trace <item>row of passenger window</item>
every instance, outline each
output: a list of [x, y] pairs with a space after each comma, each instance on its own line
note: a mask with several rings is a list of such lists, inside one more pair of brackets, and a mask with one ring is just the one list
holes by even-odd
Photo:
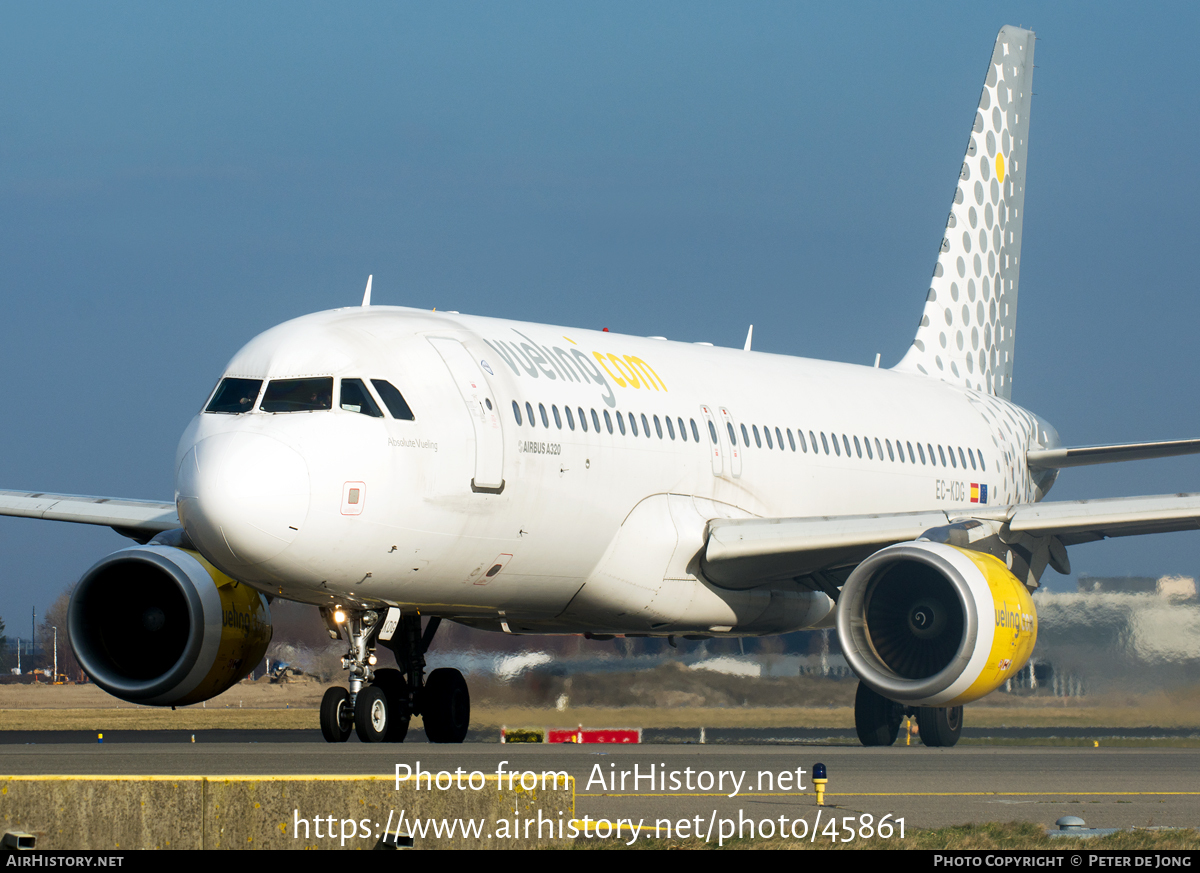
[[[810, 430], [806, 436], [803, 430], [779, 429], [764, 426], [760, 433], [759, 426], [740, 424], [741, 444], [750, 448], [752, 432], [755, 446], [784, 451], [785, 436], [792, 452], [811, 452], [840, 456], [853, 457], [884, 460], [885, 449], [888, 461], [917, 464], [958, 468], [987, 471], [982, 451], [969, 448], [917, 443], [915, 450], [912, 441], [883, 439], [864, 437], [853, 436], [822, 432], [818, 435]], [[549, 414], [544, 404], [538, 403], [536, 416], [531, 402], [524, 403], [524, 416], [519, 402], [513, 400], [512, 405], [515, 422], [521, 426], [526, 419], [531, 427], [536, 427], [538, 415], [544, 428], [549, 428], [551, 416], [557, 428], [562, 430], [564, 417], [569, 430], [576, 430], [576, 416], [570, 407], [564, 407], [562, 414], [556, 405], [551, 405]], [[608, 434], [614, 433], [613, 417], [620, 434], [639, 435], [638, 416], [633, 413], [610, 412], [604, 409], [602, 415]], [[640, 416], [641, 433], [650, 438], [651, 419], [659, 440], [663, 438], [664, 425], [670, 440], [676, 439], [676, 428], [670, 416], [648, 418], [643, 412]], [[577, 414], [580, 429], [587, 433], [589, 415], [579, 406]], [[731, 445], [739, 445], [738, 434], [731, 422], [725, 422]], [[594, 408], [589, 411], [592, 428], [597, 432], [601, 431], [600, 416]], [[680, 439], [688, 441], [688, 429], [681, 417], [676, 418]], [[694, 419], [689, 419], [692, 440], [700, 442], [699, 430]], [[709, 420], [708, 428], [713, 445], [718, 442], [716, 426]]]
[[[650, 421], [644, 413], [640, 415], [641, 427], [640, 432], [637, 416], [630, 411], [627, 418], [620, 412], [611, 413], [606, 409], [600, 415], [593, 407], [590, 411], [591, 428], [597, 433], [601, 432], [601, 416], [608, 434], [613, 434], [616, 428], [623, 436], [629, 430], [635, 437], [642, 433], [649, 439], [651, 426]], [[585, 432], [589, 432], [589, 416], [582, 407], [577, 407], [577, 417], [570, 407], [564, 407], [562, 414], [556, 405], [552, 405], [549, 415], [544, 404], [539, 403], [537, 408], [544, 428], [549, 428], [551, 415], [557, 428], [562, 430], [564, 417], [569, 430], [575, 430], [577, 419], [579, 428]], [[653, 425], [659, 439], [664, 439], [664, 422], [666, 432], [671, 440], [676, 440], [676, 426], [679, 438], [686, 442], [688, 438], [688, 429], [681, 417], [674, 421], [668, 416], [661, 420], [658, 415], [652, 415]], [[519, 402], [513, 400], [512, 405], [514, 417], [519, 426], [527, 419], [531, 427], [537, 427], [537, 419], [532, 405], [526, 401], [524, 417]], [[693, 441], [700, 442], [699, 430], [695, 421], [691, 418], [690, 425]], [[614, 430], [614, 416], [617, 422]]]
[[[270, 380], [258, 406], [260, 412], [279, 413], [331, 410], [334, 393], [334, 379], [330, 377]], [[212, 413], [240, 414], [252, 411], [262, 388], [263, 380], [236, 378], [224, 378], [204, 411]], [[339, 407], [343, 410], [382, 419], [383, 414], [373, 395], [362, 379], [344, 377], [340, 382]], [[392, 417], [399, 420], [415, 420], [412, 412], [399, 390], [385, 380], [373, 379], [369, 381]]]

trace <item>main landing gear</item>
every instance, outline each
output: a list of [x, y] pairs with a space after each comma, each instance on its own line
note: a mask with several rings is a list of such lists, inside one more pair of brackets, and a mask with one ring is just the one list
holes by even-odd
[[855, 727], [861, 743], [865, 746], [890, 746], [896, 741], [902, 719], [906, 716], [916, 716], [920, 738], [925, 745], [931, 747], [950, 747], [957, 743], [961, 735], [963, 710], [961, 706], [948, 708], [920, 707], [908, 707], [885, 698], [860, 681], [857, 689], [855, 701]]
[[[321, 610], [331, 632], [348, 635], [348, 653], [343, 659], [343, 668], [349, 670], [349, 688], [335, 687], [326, 690], [320, 708], [320, 725], [326, 742], [345, 742], [353, 730], [362, 742], [403, 742], [412, 716], [421, 714], [429, 741], [443, 743], [462, 743], [470, 723], [470, 700], [466, 683], [458, 669], [441, 668], [424, 677], [425, 655], [439, 626], [441, 618], [431, 617], [423, 633], [419, 615], [414, 613], [386, 621], [375, 611]], [[392, 650], [401, 669], [375, 669], [377, 643]]]

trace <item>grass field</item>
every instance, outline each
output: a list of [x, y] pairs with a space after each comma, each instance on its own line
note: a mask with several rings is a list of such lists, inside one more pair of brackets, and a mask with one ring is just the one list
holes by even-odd
[[[326, 686], [311, 681], [280, 684], [241, 683], [205, 704], [171, 709], [138, 706], [115, 699], [94, 685], [64, 686], [0, 686], [0, 730], [112, 730], [301, 729], [317, 727], [317, 707]], [[472, 726], [477, 729], [526, 726], [559, 727], [725, 728], [758, 727], [853, 728], [853, 711], [851, 705], [793, 706], [725, 706], [679, 705], [605, 707], [601, 706], [518, 706], [498, 704], [494, 697], [473, 703]], [[1188, 689], [1175, 692], [1081, 698], [1024, 697], [996, 694], [966, 709], [965, 722], [970, 727], [1092, 727], [1103, 729], [1146, 727], [1200, 727], [1200, 690]], [[1089, 740], [1062, 740], [1061, 745], [1089, 745]], [[1194, 745], [1190, 740], [1163, 740], [1166, 745]]]
[[675, 840], [641, 839], [631, 848], [618, 840], [576, 839], [574, 847], [578, 849], [723, 849], [858, 850], [863, 849], [914, 850], [1053, 850], [1085, 852], [1135, 850], [1200, 850], [1200, 832], [1193, 829], [1140, 829], [1106, 836], [1082, 838], [1049, 837], [1041, 826], [1014, 822], [967, 825], [935, 829], [914, 829], [907, 831], [904, 840], [875, 838], [835, 844], [830, 837], [818, 835], [813, 841], [794, 839], [732, 839], [720, 847], [716, 841], [707, 843], [699, 839]]

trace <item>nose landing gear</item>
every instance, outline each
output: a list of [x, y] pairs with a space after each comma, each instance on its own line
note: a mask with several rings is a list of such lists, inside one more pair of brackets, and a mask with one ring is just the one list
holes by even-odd
[[[413, 714], [421, 714], [430, 742], [462, 743], [465, 738], [470, 721], [470, 701], [466, 683], [459, 670], [448, 668], [435, 669], [426, 680], [424, 656], [442, 620], [432, 617], [422, 633], [420, 618], [416, 613], [402, 615], [391, 608], [385, 621], [374, 611], [321, 610], [331, 633], [347, 632], [350, 646], [342, 666], [350, 671], [349, 690], [337, 687], [326, 690], [319, 713], [322, 733], [327, 742], [345, 742], [353, 730], [362, 742], [403, 742]], [[374, 670], [376, 642], [392, 650], [401, 668]]]

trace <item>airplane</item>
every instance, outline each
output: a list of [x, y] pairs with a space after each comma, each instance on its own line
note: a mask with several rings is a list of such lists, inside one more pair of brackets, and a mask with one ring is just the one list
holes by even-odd
[[[326, 741], [402, 742], [416, 714], [433, 742], [463, 742], [470, 723], [470, 691], [457, 669], [425, 670], [425, 657], [443, 619], [501, 633], [706, 638], [766, 635], [833, 627], [856, 677], [855, 725], [864, 746], [892, 745], [904, 715], [915, 716], [926, 745], [954, 746], [962, 732], [963, 706], [999, 688], [1029, 661], [1037, 638], [1034, 592], [1046, 568], [1069, 573], [1068, 545], [1112, 537], [1200, 528], [1200, 494], [1051, 502], [1043, 500], [1065, 467], [1200, 453], [1200, 440], [1065, 447], [1051, 424], [1011, 400], [1034, 48], [1033, 32], [1004, 26], [995, 42], [919, 324], [907, 354], [890, 370], [788, 356], [735, 349], [371, 303], [371, 279], [360, 304], [289, 320], [253, 338], [232, 359], [178, 443], [174, 502], [0, 491], [0, 514], [110, 526], [136, 543], [100, 559], [76, 585], [69, 608], [70, 645], [93, 682], [123, 700], [158, 706], [187, 705], [215, 697], [259, 664], [271, 639], [270, 604], [276, 597], [317, 606], [331, 638], [345, 640], [348, 683], [327, 689], [319, 711]], [[400, 669], [378, 667], [379, 646], [392, 650]]]

